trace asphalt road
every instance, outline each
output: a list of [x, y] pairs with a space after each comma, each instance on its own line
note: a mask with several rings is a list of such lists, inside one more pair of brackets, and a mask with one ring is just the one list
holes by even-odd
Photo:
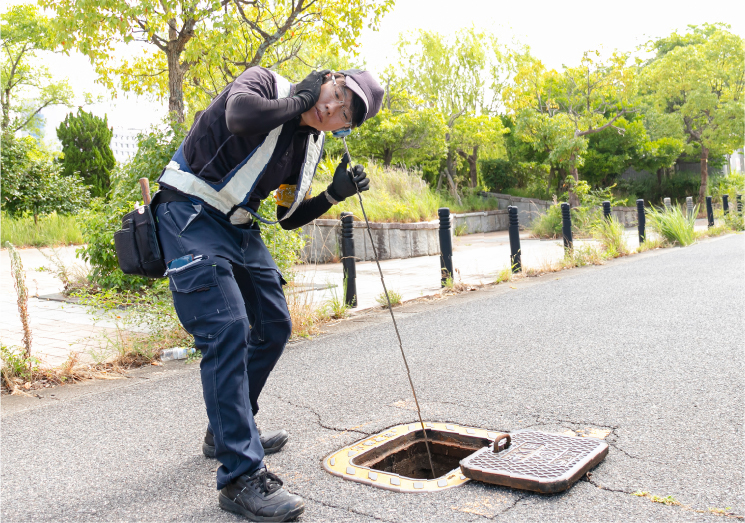
[[[287, 427], [292, 437], [284, 451], [267, 458], [268, 466], [285, 480], [286, 487], [308, 499], [303, 521], [543, 521], [716, 521], [710, 507], [745, 515], [743, 487], [743, 383], [745, 236], [737, 235], [703, 242], [687, 248], [655, 251], [594, 267], [572, 270], [396, 309], [425, 418], [512, 432], [527, 427], [552, 432], [595, 428], [609, 430], [610, 453], [602, 464], [565, 494], [546, 496], [476, 483], [434, 494], [399, 494], [345, 481], [322, 470], [322, 457], [371, 433], [416, 418], [390, 320], [385, 314], [369, 314], [333, 327], [328, 334], [289, 346], [264, 390], [258, 422], [262, 428]], [[2, 519], [9, 521], [240, 521], [218, 508], [214, 476], [217, 463], [202, 457], [200, 445], [206, 423], [197, 366], [175, 361], [163, 367], [141, 370], [129, 379], [55, 388], [37, 398], [2, 398]], [[682, 505], [668, 506], [630, 494], [639, 491], [676, 499]]]

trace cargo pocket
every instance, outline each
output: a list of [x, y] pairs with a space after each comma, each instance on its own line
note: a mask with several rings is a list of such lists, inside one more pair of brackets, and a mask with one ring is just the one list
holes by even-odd
[[177, 314], [185, 329], [192, 335], [207, 338], [214, 338], [234, 321], [234, 316], [219, 281], [218, 270], [228, 272], [228, 268], [218, 266], [218, 261], [210, 259], [202, 259], [176, 269], [169, 271], [169, 287], [172, 292], [174, 304]]

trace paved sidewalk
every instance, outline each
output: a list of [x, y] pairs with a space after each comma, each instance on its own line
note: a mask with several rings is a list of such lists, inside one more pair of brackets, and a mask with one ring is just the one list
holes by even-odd
[[[72, 351], [78, 352], [82, 361], [94, 362], [93, 353], [100, 359], [102, 339], [117, 332], [115, 323], [108, 321], [97, 321], [83, 306], [37, 298], [63, 292], [63, 284], [53, 273], [54, 265], [46, 256], [58, 255], [61, 262], [71, 269], [86, 270], [85, 264], [75, 257], [76, 246], [53, 249], [19, 248], [26, 274], [26, 282], [30, 296], [28, 308], [32, 333], [32, 352], [47, 366], [57, 366], [66, 361]], [[501, 271], [509, 266], [510, 252], [508, 231], [454, 237], [453, 260], [457, 282], [474, 285], [492, 283]], [[404, 301], [437, 294], [441, 291], [439, 256], [426, 256], [416, 258], [385, 260], [381, 262], [387, 288], [400, 294]], [[343, 271], [341, 263], [336, 264], [302, 265], [297, 267], [297, 282], [313, 290], [302, 293], [309, 301], [320, 306], [336, 296], [343, 300]], [[23, 333], [19, 316], [7, 249], [3, 249], [0, 258], [0, 342], [6, 345], [21, 345]], [[524, 268], [537, 268], [560, 261], [564, 253], [561, 240], [530, 240], [526, 231], [521, 236], [522, 262]], [[376, 298], [381, 297], [383, 290], [375, 262], [359, 262], [357, 266], [358, 307], [352, 310], [356, 312], [379, 306]], [[635, 227], [626, 230], [627, 242], [631, 249], [638, 247], [638, 237]], [[705, 220], [697, 220], [696, 230], [706, 229]], [[576, 246], [594, 242], [590, 240], [575, 240]]]
[[[105, 321], [95, 321], [85, 307], [68, 303], [37, 298], [62, 293], [64, 286], [54, 273], [55, 266], [43, 253], [52, 256], [56, 253], [62, 263], [71, 270], [78, 268], [83, 271], [87, 269], [84, 263], [75, 257], [76, 246], [53, 249], [45, 248], [40, 250], [35, 248], [18, 249], [26, 275], [26, 285], [29, 293], [28, 312], [32, 334], [32, 354], [40, 359], [45, 366], [57, 366], [65, 362], [72, 351], [78, 352], [82, 362], [92, 362], [91, 352], [98, 352], [101, 337], [115, 333], [115, 323]], [[0, 260], [0, 342], [7, 346], [22, 345], [23, 332], [17, 305], [17, 296], [10, 267], [10, 260], [7, 249], [2, 249]]]

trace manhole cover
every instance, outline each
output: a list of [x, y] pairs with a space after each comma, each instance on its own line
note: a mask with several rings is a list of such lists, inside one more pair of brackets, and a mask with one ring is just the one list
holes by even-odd
[[459, 464], [460, 460], [489, 445], [502, 433], [478, 428], [461, 426], [456, 424], [425, 422], [437, 478], [433, 478], [426, 451], [423, 432], [419, 423], [414, 423], [392, 427], [378, 434], [372, 435], [332, 454], [323, 460], [323, 466], [327, 471], [344, 479], [398, 492], [430, 492], [460, 486], [469, 480], [461, 471]]
[[472, 479], [494, 484], [544, 493], [560, 492], [567, 489], [578, 480], [590, 469], [602, 461], [608, 453], [608, 444], [598, 439], [586, 437], [576, 437], [532, 431], [511, 433], [511, 446], [495, 454], [492, 446], [484, 448], [462, 460], [460, 465], [464, 475]]

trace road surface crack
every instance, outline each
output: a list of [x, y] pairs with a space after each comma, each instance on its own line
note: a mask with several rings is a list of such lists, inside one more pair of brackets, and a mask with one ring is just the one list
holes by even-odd
[[326, 507], [345, 511], [359, 515], [362, 515], [379, 521], [383, 521], [387, 523], [396, 523], [396, 521], [382, 518], [377, 516], [353, 509], [354, 508], [340, 506], [329, 503], [325, 501], [319, 500], [300, 493], [294, 492], [292, 493], [302, 497], [307, 500], [312, 501]]
[[300, 405], [276, 395], [270, 395], [275, 398], [288, 404], [294, 407], [307, 410], [316, 416], [318, 425], [323, 428], [329, 430], [341, 433], [348, 433], [352, 432], [368, 436], [372, 433], [359, 430], [356, 428], [340, 428], [331, 426], [323, 422], [322, 416], [311, 407], [304, 405]]

